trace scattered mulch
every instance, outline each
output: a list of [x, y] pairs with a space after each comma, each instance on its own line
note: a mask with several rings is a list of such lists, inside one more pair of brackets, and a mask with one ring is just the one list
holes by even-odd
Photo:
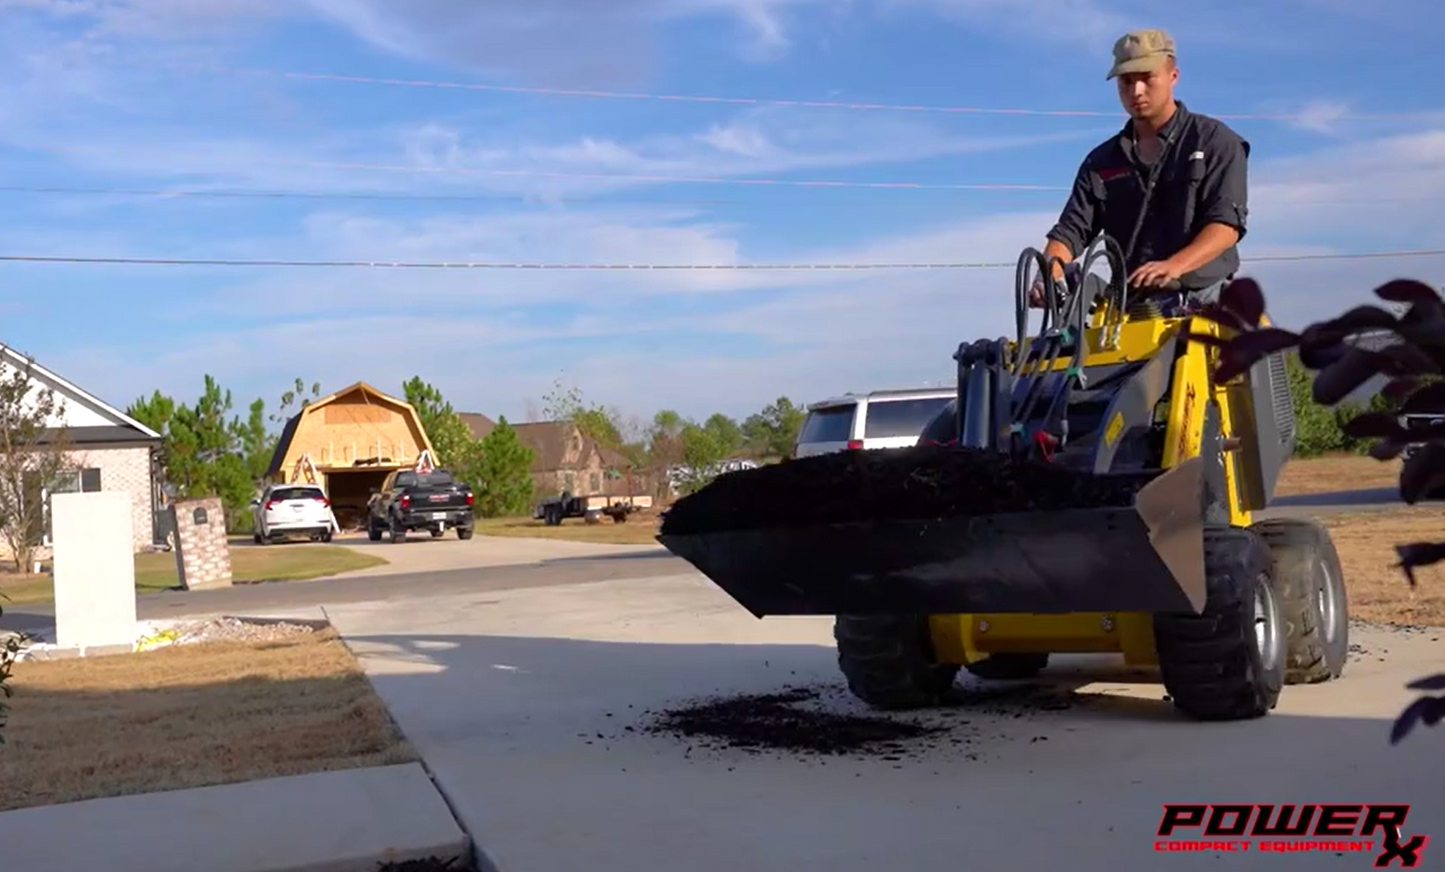
[[426, 858], [396, 862], [379, 863], [377, 872], [472, 872], [474, 864], [460, 858], [455, 857], [444, 860], [433, 856]]
[[818, 699], [817, 690], [793, 688], [772, 694], [739, 696], [713, 700], [663, 713], [660, 722], [650, 727], [648, 732], [667, 733], [693, 739], [712, 740], [728, 747], [798, 751], [835, 755], [940, 733], [944, 729], [876, 716], [850, 715], [800, 708], [797, 704]]
[[905, 757], [934, 757], [942, 748], [963, 751], [969, 760], [979, 756], [969, 748], [989, 721], [1006, 722], [1005, 738], [1044, 742], [1048, 738], [1018, 727], [1017, 721], [1040, 713], [1066, 710], [1078, 704], [1078, 698], [1071, 692], [1030, 684], [977, 690], [958, 686], [940, 708], [918, 712], [853, 714], [824, 709], [825, 697], [848, 698], [842, 687], [788, 687], [776, 693], [714, 697], [657, 713], [647, 712], [652, 721], [641, 730], [646, 734], [675, 737], [686, 742], [689, 756], [694, 748], [717, 751], [736, 750], [752, 755], [871, 758], [900, 763]]
[[1006, 512], [1131, 506], [1139, 489], [1158, 473], [1099, 476], [1039, 461], [1017, 462], [998, 452], [946, 446], [917, 446], [905, 448], [838, 452], [742, 470], [721, 476], [696, 493], [679, 499], [664, 515], [660, 531], [663, 535], [829, 523], [985, 515]]

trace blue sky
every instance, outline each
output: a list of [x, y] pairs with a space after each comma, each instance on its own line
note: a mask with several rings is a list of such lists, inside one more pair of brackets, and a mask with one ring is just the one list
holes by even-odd
[[[1040, 244], [1063, 199], [1061, 190], [962, 190], [949, 185], [1068, 186], [1083, 154], [1123, 123], [1112, 85], [1104, 79], [1111, 41], [1129, 27], [1164, 26], [1180, 43], [1180, 99], [1204, 114], [1290, 117], [1225, 119], [1252, 143], [1249, 257], [1445, 247], [1438, 211], [1445, 198], [1445, 62], [1437, 52], [1398, 50], [1445, 26], [1445, 7], [1423, 0], [1148, 3], [1110, 0], [616, 0], [0, 0], [0, 187], [283, 192], [289, 197], [134, 196], [0, 190], [0, 255], [643, 263], [1013, 262], [1024, 246]], [[192, 399], [209, 371], [244, 403], [259, 395], [273, 402], [296, 375], [332, 390], [361, 379], [393, 392], [413, 373], [436, 383], [459, 408], [526, 419], [558, 377], [642, 420], [660, 407], [744, 415], [783, 393], [805, 402], [833, 393], [942, 382], [959, 340], [1010, 331], [1012, 270], [849, 272], [543, 272], [1, 264], [0, 338], [120, 406], [156, 388]], [[1293, 326], [1363, 300], [1377, 282], [1404, 274], [1440, 284], [1445, 258], [1248, 263], [1267, 290], [1276, 319]], [[1100, 112], [1076, 116], [848, 109], [487, 91], [436, 83], [907, 105]], [[281, 72], [408, 80], [428, 86], [306, 79]]]

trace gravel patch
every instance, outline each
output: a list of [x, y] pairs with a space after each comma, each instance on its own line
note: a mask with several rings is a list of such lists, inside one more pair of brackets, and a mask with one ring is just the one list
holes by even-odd
[[[253, 644], [284, 641], [315, 633], [316, 627], [310, 624], [277, 620], [244, 620], [233, 616], [204, 620], [141, 621], [137, 623], [135, 641], [131, 647], [132, 652], [147, 651], [169, 646], [210, 642], [240, 642]], [[16, 660], [46, 660], [100, 653], [125, 653], [126, 645], [114, 646], [99, 652], [62, 648], [42, 638], [32, 635], [21, 648]]]
[[251, 643], [287, 640], [298, 636], [311, 634], [316, 631], [312, 625], [282, 621], [247, 621], [232, 617], [224, 617], [206, 621], [168, 622], [158, 627], [156, 632], [142, 638], [139, 644], [142, 650], [169, 644], [189, 644], [201, 642], [242, 642]]

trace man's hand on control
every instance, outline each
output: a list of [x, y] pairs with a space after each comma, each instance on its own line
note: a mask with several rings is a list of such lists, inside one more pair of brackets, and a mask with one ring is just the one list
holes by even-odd
[[1043, 308], [1045, 287], [1042, 275], [1035, 277], [1028, 293], [1027, 304], [1029, 308]]
[[1157, 287], [1162, 288], [1179, 279], [1183, 271], [1179, 269], [1168, 260], [1148, 262], [1137, 268], [1131, 275], [1129, 279], [1129, 284], [1135, 287]]
[[1028, 307], [1036, 309], [1044, 308], [1046, 294], [1050, 292], [1046, 287], [1042, 274], [1035, 277], [1034, 281], [1028, 293]]

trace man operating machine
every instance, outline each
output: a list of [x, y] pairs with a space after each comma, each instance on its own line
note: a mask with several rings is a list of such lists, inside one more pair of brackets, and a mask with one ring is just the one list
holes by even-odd
[[[1246, 233], [1248, 142], [1219, 120], [1192, 111], [1173, 96], [1179, 77], [1174, 39], [1161, 30], [1147, 29], [1128, 32], [1116, 42], [1107, 78], [1116, 81], [1119, 98], [1130, 119], [1119, 132], [1094, 148], [1083, 161], [1057, 223], [1048, 233], [1044, 256], [1068, 264], [1075, 261], [1101, 232], [1122, 243], [1130, 287], [1145, 291], [1152, 289], [1202, 305], [1212, 303], [1240, 266], [1237, 245]], [[1031, 288], [1030, 306], [1042, 306], [1043, 283], [1039, 281]], [[1062, 280], [1063, 268], [1054, 264], [1053, 279]]]

